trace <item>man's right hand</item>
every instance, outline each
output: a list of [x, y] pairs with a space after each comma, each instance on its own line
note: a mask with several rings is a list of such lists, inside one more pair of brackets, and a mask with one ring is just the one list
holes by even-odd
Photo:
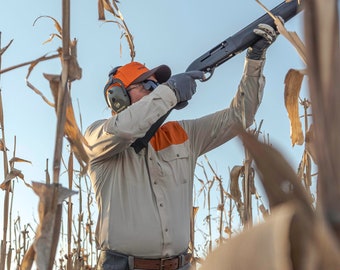
[[188, 72], [182, 73], [171, 76], [168, 81], [164, 83], [164, 84], [169, 86], [174, 92], [177, 98], [177, 102], [178, 106], [179, 107], [175, 106], [176, 109], [180, 109], [184, 108], [187, 104], [187, 101], [191, 99], [193, 95], [196, 91], [196, 87], [197, 87], [195, 80], [198, 79], [203, 79], [204, 77], [204, 72], [200, 71], [190, 71]]

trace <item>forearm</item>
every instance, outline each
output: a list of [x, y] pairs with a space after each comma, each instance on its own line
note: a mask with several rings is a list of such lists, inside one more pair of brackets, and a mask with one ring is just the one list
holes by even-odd
[[262, 98], [265, 81], [262, 71], [264, 63], [264, 61], [258, 60], [252, 60], [246, 59], [244, 69], [243, 75], [236, 94], [232, 101], [230, 106], [222, 110], [203, 117], [198, 119], [180, 122], [186, 131], [190, 139], [193, 152], [198, 156], [199, 156], [221, 145], [231, 139], [236, 135], [235, 131], [233, 127], [244, 123], [247, 127], [252, 124], [256, 112]]
[[162, 116], [168, 112], [171, 108], [175, 106], [177, 101], [174, 92], [168, 87], [160, 84], [154, 91], [137, 102], [128, 107], [128, 108], [117, 115], [107, 120], [104, 126], [105, 132], [133, 141], [137, 138], [144, 136], [151, 126], [154, 123]]
[[175, 94], [168, 86], [160, 85], [151, 93], [118, 114], [113, 116], [109, 119], [97, 121], [90, 126], [85, 133], [85, 137], [89, 144], [88, 153], [92, 158], [105, 157], [114, 155], [128, 148], [136, 139], [144, 136], [151, 126], [155, 122], [177, 104], [177, 100]]
[[256, 112], [262, 100], [263, 92], [265, 84], [265, 78], [263, 74], [263, 70], [265, 62], [264, 60], [253, 60], [246, 58], [245, 60], [244, 71], [236, 94], [231, 103], [230, 107], [234, 112], [234, 116], [238, 119], [240, 123], [248, 127], [252, 124]]

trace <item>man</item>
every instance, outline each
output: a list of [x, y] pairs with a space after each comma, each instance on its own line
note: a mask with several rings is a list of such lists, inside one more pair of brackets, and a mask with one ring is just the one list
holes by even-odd
[[259, 25], [254, 32], [261, 36], [260, 40], [247, 50], [244, 71], [239, 87], [230, 107], [198, 119], [168, 122], [160, 127], [145, 146], [140, 143], [152, 126], [173, 108], [180, 109], [186, 106], [196, 90], [196, 79], [203, 79], [204, 75], [201, 71], [188, 72], [171, 76], [170, 68], [163, 65], [150, 70], [138, 62], [133, 62], [112, 70], [109, 75], [109, 80], [104, 89], [104, 95], [108, 105], [112, 110], [112, 118], [94, 122], [85, 132], [88, 145], [87, 151], [90, 158], [89, 175], [92, 182], [99, 210], [96, 238], [101, 251], [97, 269], [190, 269], [190, 254], [188, 248], [190, 237], [190, 219], [192, 208], [193, 179], [196, 162], [199, 156], [223, 144], [235, 136], [232, 125], [245, 123], [247, 127], [251, 125], [256, 111], [261, 101], [265, 80], [262, 74], [266, 50], [276, 39], [276, 32], [269, 25]]

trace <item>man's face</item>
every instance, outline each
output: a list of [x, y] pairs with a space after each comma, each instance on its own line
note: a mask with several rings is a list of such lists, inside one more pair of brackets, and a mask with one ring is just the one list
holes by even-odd
[[[128, 87], [127, 89], [128, 93], [130, 96], [131, 104], [132, 104], [138, 101], [145, 96], [151, 93], [151, 91], [144, 88], [143, 84], [141, 83], [136, 83], [138, 84], [133, 84]], [[153, 75], [148, 78], [147, 79], [147, 80], [151, 80], [155, 82], [157, 82], [156, 78]]]

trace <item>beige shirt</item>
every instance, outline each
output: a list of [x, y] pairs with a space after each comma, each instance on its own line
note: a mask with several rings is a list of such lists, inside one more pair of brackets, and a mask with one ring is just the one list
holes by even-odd
[[143, 137], [153, 123], [173, 107], [177, 101], [173, 91], [165, 85], [160, 85], [152, 92], [117, 115], [105, 120], [96, 121], [85, 131], [85, 137], [89, 145], [87, 149], [90, 160], [89, 175], [93, 185], [99, 210], [96, 234], [96, 239], [101, 249], [109, 249], [126, 254], [145, 257], [165, 257], [179, 254], [187, 249], [190, 238], [190, 215], [192, 208], [193, 181], [196, 162], [199, 156], [219, 146], [234, 137], [232, 126], [235, 123], [244, 123], [248, 126], [252, 124], [256, 110], [261, 102], [265, 80], [262, 74], [264, 62], [246, 59], [243, 75], [236, 95], [231, 102], [230, 107], [198, 119], [166, 123], [159, 129], [146, 148], [137, 154], [130, 145], [139, 137]]

